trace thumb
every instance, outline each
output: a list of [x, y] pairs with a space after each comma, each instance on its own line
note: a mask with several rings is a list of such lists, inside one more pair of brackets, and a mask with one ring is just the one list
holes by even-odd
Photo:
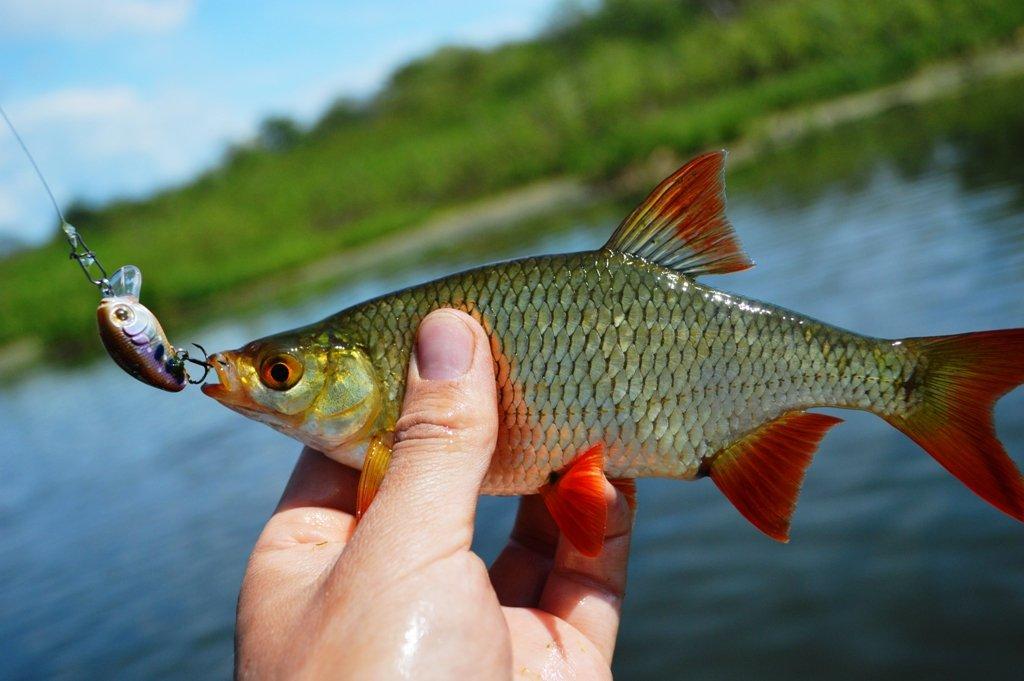
[[421, 323], [410, 362], [403, 411], [396, 425], [392, 459], [381, 488], [359, 528], [371, 536], [395, 544], [395, 549], [426, 559], [427, 554], [446, 553], [470, 546], [479, 489], [494, 450], [497, 434], [497, 406], [494, 367], [488, 339], [482, 327], [466, 313], [446, 309], [432, 312]]

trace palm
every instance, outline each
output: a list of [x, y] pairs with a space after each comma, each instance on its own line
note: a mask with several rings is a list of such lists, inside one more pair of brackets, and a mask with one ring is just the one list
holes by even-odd
[[[559, 546], [557, 530], [538, 497], [523, 498], [510, 541], [489, 572], [480, 559], [469, 550], [468, 538], [430, 538], [416, 563], [397, 566], [363, 550], [363, 532], [355, 535], [354, 503], [358, 473], [309, 450], [302, 455], [280, 505], [255, 548], [239, 601], [238, 657], [239, 677], [271, 668], [284, 673], [349, 670], [352, 677], [410, 675], [414, 677], [449, 676], [464, 671], [467, 678], [502, 678], [511, 666], [517, 678], [610, 678], [609, 666], [615, 639], [628, 549], [630, 516], [624, 500], [609, 486], [609, 536], [605, 551], [595, 559], [578, 555], [568, 543]], [[375, 522], [372, 509], [363, 520], [368, 536]]]

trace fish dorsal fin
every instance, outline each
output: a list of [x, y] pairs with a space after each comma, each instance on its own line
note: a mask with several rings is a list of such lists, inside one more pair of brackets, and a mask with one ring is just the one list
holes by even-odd
[[770, 537], [782, 542], [787, 542], [791, 518], [805, 473], [821, 440], [829, 428], [841, 422], [839, 418], [826, 415], [797, 411], [786, 413], [774, 420], [764, 424], [714, 456], [709, 466], [709, 475], [722, 492], [745, 518]]
[[704, 274], [721, 274], [743, 270], [753, 266], [741, 247], [724, 213], [724, 165], [726, 152], [722, 150], [697, 156], [659, 184], [643, 202], [622, 222], [604, 248], [634, 255], [692, 277]]

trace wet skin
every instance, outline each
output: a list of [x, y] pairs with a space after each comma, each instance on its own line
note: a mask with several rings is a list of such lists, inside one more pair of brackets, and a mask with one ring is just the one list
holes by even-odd
[[477, 498], [497, 439], [497, 408], [493, 362], [484, 330], [465, 314], [442, 310], [429, 315], [421, 327], [408, 372], [408, 388], [396, 432], [396, 442], [389, 472], [372, 506], [356, 527], [354, 512], [358, 472], [308, 449], [303, 452], [276, 512], [266, 526], [252, 554], [239, 599], [236, 666], [239, 678], [303, 675], [354, 678], [609, 678], [623, 590], [633, 514], [623, 496], [605, 482], [608, 517], [604, 551], [594, 559], [581, 555], [568, 541], [559, 541], [557, 529], [538, 497], [523, 498], [511, 540], [490, 571], [470, 549]]

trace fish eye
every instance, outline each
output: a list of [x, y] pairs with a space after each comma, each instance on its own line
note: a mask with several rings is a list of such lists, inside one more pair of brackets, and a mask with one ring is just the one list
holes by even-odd
[[303, 366], [295, 357], [285, 354], [278, 354], [266, 358], [261, 364], [259, 374], [261, 382], [267, 387], [273, 390], [282, 391], [288, 390], [296, 385], [303, 375]]

